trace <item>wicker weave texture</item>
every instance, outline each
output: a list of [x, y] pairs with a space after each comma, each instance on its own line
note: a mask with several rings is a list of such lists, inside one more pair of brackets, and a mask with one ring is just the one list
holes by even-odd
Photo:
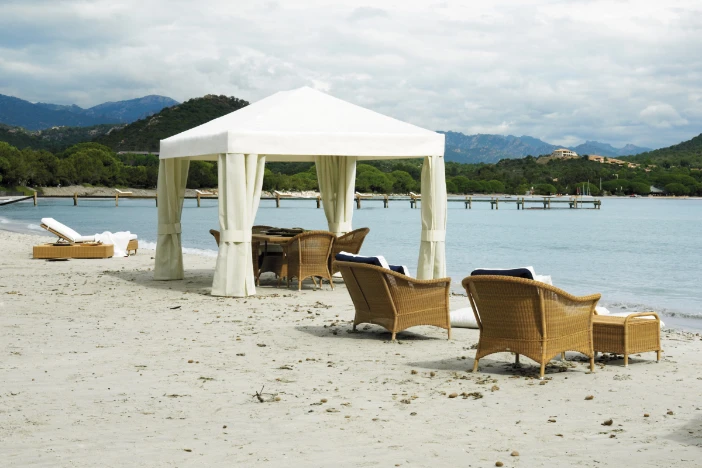
[[369, 228], [359, 228], [337, 238], [334, 243], [330, 259], [332, 275], [340, 270], [334, 269], [334, 260], [337, 254], [343, 251], [349, 253], [358, 254], [365, 238], [368, 234], [370, 230]]
[[392, 341], [396, 338], [396, 333], [411, 327], [421, 325], [433, 325], [447, 330], [449, 340], [451, 336], [449, 309], [449, 300], [450, 278], [445, 278], [430, 280], [419, 280], [373, 265], [335, 261], [335, 266], [341, 273], [355, 307], [354, 330], [359, 323], [369, 323], [382, 326], [392, 333]]
[[33, 258], [40, 259], [71, 258], [81, 259], [100, 258], [111, 258], [114, 254], [114, 246], [110, 244], [79, 243], [81, 244], [63, 244], [59, 245], [51, 244], [46, 244], [38, 245], [33, 247]]
[[136, 255], [138, 248], [138, 239], [131, 239], [128, 244], [126, 249], [128, 254], [133, 251], [133, 255]]
[[514, 352], [518, 356], [522, 354], [541, 364], [540, 377], [544, 375], [546, 363], [559, 354], [566, 351], [581, 352], [590, 358], [590, 367], [594, 371], [594, 353], [592, 335], [592, 318], [595, 306], [600, 298], [599, 294], [581, 297], [573, 296], [562, 290], [547, 284], [526, 279], [501, 276], [471, 276], [461, 281], [468, 294], [480, 331], [480, 336], [473, 369], [478, 369], [478, 362], [482, 357], [499, 352]]
[[333, 233], [326, 231], [307, 231], [291, 238], [284, 248], [287, 261], [287, 280], [288, 286], [292, 278], [298, 278], [298, 289], [301, 290], [303, 280], [311, 276], [316, 285], [315, 277], [319, 277], [321, 287], [321, 278], [325, 278], [329, 280], [331, 288], [333, 289], [332, 275], [329, 269], [329, 260], [334, 242], [336, 237]]
[[[660, 361], [661, 348], [660, 343], [660, 320], [657, 314], [650, 312], [632, 314], [626, 317], [606, 316], [594, 315], [593, 320], [593, 330], [594, 350], [598, 352], [606, 352], [624, 355], [624, 364], [628, 367], [628, 358], [630, 354], [653, 351], [657, 352], [657, 360]], [[654, 319], [642, 319], [643, 316], [650, 316]]]

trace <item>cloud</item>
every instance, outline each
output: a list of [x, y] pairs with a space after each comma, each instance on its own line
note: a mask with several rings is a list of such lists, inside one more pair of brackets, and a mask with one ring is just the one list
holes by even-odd
[[86, 106], [156, 93], [183, 100], [210, 93], [232, 95], [252, 102], [280, 90], [309, 85], [363, 106], [430, 129], [529, 135], [553, 142], [597, 140], [620, 146], [629, 143], [656, 148], [680, 142], [702, 133], [702, 57], [697, 53], [702, 27], [702, 8], [697, 1], [635, 2], [587, 1], [540, 1], [504, 0], [475, 4], [448, 0], [438, 5], [381, 0], [366, 5], [354, 0], [299, 0], [295, 2], [231, 2], [223, 0], [82, 1], [68, 0], [60, 2], [27, 0], [0, 3], [0, 92], [29, 100]]
[[369, 19], [389, 16], [387, 11], [378, 8], [368, 7], [359, 7], [352, 11], [348, 18], [349, 21], [357, 21]]
[[668, 129], [673, 127], [687, 125], [689, 122], [685, 119], [681, 118], [677, 111], [670, 105], [666, 104], [651, 104], [639, 113], [640, 118], [647, 124], [656, 128]]

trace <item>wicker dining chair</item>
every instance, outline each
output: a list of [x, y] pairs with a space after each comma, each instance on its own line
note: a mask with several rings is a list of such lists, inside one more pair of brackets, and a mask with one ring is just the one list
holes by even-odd
[[343, 251], [349, 253], [358, 254], [365, 238], [368, 234], [370, 230], [369, 228], [360, 228], [338, 237], [334, 242], [330, 259], [330, 270], [333, 275], [339, 271], [334, 264], [334, 260], [337, 254]]
[[359, 323], [367, 323], [380, 325], [392, 333], [391, 339], [395, 340], [397, 333], [411, 327], [422, 325], [432, 325], [448, 330], [448, 339], [451, 339], [451, 331], [449, 305], [450, 278], [444, 278], [428, 280], [419, 280], [378, 266], [362, 263], [335, 261], [335, 266], [341, 273], [355, 308], [354, 331]]
[[467, 293], [480, 330], [480, 334], [473, 371], [477, 372], [479, 360], [483, 357], [498, 352], [511, 352], [516, 354], [515, 364], [519, 364], [519, 355], [523, 354], [540, 364], [540, 378], [543, 379], [546, 364], [555, 356], [568, 351], [576, 351], [586, 355], [590, 360], [590, 370], [594, 372], [593, 321], [594, 309], [601, 296], [597, 294], [579, 297], [571, 295], [556, 287], [532, 280], [512, 277], [487, 275], [467, 277], [461, 282]]
[[311, 277], [316, 288], [316, 278], [320, 277], [320, 288], [322, 283], [321, 279], [325, 278], [329, 280], [332, 290], [333, 288], [332, 276], [329, 270], [329, 258], [335, 238], [334, 234], [327, 231], [316, 230], [301, 233], [292, 237], [284, 247], [286, 264], [286, 279], [288, 288], [292, 278], [298, 278], [298, 290], [301, 290], [304, 279]]

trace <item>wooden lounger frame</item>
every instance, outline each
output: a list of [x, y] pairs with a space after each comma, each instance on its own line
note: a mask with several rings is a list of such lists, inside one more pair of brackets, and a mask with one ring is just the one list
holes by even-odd
[[58, 244], [47, 244], [37, 245], [33, 247], [33, 258], [40, 259], [73, 258], [85, 259], [92, 258], [111, 258], [114, 254], [114, 246], [111, 244], [85, 243], [79, 243], [69, 244], [62, 243]]

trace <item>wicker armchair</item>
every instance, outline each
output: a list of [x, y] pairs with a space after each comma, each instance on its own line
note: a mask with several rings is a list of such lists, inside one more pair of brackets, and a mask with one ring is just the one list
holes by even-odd
[[332, 249], [332, 253], [330, 257], [330, 271], [334, 274], [339, 271], [334, 264], [334, 260], [337, 254], [343, 251], [354, 254], [358, 254], [365, 238], [371, 229], [367, 228], [360, 228], [338, 237], [335, 241]]
[[593, 327], [592, 320], [595, 306], [600, 298], [600, 294], [579, 297], [573, 296], [562, 290], [544, 283], [520, 278], [487, 275], [467, 277], [461, 282], [467, 293], [480, 330], [480, 336], [473, 371], [477, 371], [480, 358], [498, 352], [512, 352], [516, 354], [515, 363], [519, 364], [519, 355], [523, 354], [540, 364], [540, 379], [544, 376], [546, 363], [555, 356], [569, 350], [581, 352], [590, 358], [590, 370], [594, 371]]
[[327, 278], [333, 290], [333, 285], [332, 277], [329, 267], [329, 258], [335, 238], [333, 233], [326, 231], [307, 231], [292, 237], [289, 242], [285, 245], [285, 255], [287, 262], [287, 270], [286, 274], [288, 288], [292, 277], [298, 278], [298, 289], [301, 290], [303, 280], [311, 276], [316, 288], [316, 277], [320, 277], [320, 288], [321, 286], [321, 278]]
[[380, 325], [392, 333], [392, 340], [395, 340], [397, 333], [411, 327], [421, 325], [433, 325], [448, 330], [448, 339], [452, 338], [449, 311], [449, 300], [450, 278], [427, 280], [418, 280], [378, 266], [358, 263], [335, 261], [335, 266], [341, 273], [355, 307], [354, 330], [359, 323], [368, 323]]

